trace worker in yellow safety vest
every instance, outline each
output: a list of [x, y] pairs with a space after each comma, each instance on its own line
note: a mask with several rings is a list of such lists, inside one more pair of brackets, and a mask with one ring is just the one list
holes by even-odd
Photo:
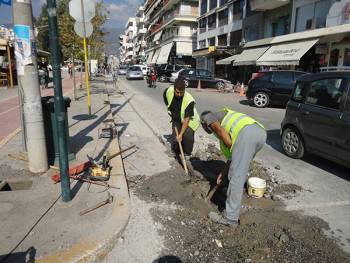
[[217, 179], [217, 184], [221, 185], [223, 178], [227, 176], [229, 183], [227, 193], [227, 197], [225, 205], [225, 209], [222, 214], [214, 212], [209, 213], [209, 218], [214, 222], [235, 227], [239, 225], [239, 217], [244, 186], [247, 179], [250, 164], [257, 152], [261, 150], [266, 141], [266, 132], [263, 126], [258, 122], [252, 118], [244, 114], [226, 108], [221, 111], [217, 112], [206, 111], [201, 114], [201, 122], [202, 126], [207, 133], [213, 133], [220, 140], [220, 149], [228, 161], [223, 168]]
[[[185, 90], [185, 82], [181, 79], [176, 79], [174, 86], [171, 86], [164, 91], [163, 95], [164, 101], [167, 107], [168, 113], [171, 118], [172, 128], [172, 132], [173, 138], [178, 140], [182, 145], [184, 152], [186, 158], [189, 159], [191, 155], [193, 149], [194, 139], [194, 133], [198, 128], [200, 124], [200, 120], [199, 116], [195, 107], [195, 101], [191, 94]], [[179, 155], [179, 149], [178, 144], [176, 140], [172, 141], [172, 148], [175, 153]], [[176, 139], [175, 127], [178, 129], [179, 133]]]

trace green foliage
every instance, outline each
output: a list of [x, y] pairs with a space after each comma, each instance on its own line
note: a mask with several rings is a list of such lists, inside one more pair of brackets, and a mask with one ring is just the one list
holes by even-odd
[[[74, 31], [74, 19], [69, 14], [69, 0], [59, 0], [57, 8], [57, 15], [59, 30], [59, 37], [62, 56], [62, 62], [72, 57], [73, 50], [76, 58], [83, 60], [83, 39], [78, 36]], [[109, 13], [104, 5], [102, 0], [101, 0], [95, 5], [96, 14], [92, 21], [94, 30], [92, 34], [88, 39], [88, 42], [90, 46], [90, 58], [101, 60], [104, 52], [105, 43], [103, 41], [103, 36], [107, 33], [103, 31], [103, 25], [107, 19]], [[38, 48], [46, 51], [49, 50], [49, 42], [48, 19], [47, 7], [45, 3], [42, 7], [41, 12], [35, 24], [38, 29], [37, 44]]]

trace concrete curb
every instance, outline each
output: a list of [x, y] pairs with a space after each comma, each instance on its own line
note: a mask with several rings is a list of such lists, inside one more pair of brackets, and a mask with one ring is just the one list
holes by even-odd
[[[80, 242], [73, 245], [68, 249], [58, 251], [44, 258], [36, 259], [36, 262], [42, 263], [75, 262], [100, 262], [113, 248], [125, 229], [129, 221], [131, 207], [129, 191], [128, 187], [123, 163], [121, 154], [110, 161], [110, 165], [112, 166], [111, 176], [108, 184], [119, 187], [121, 189], [109, 189], [110, 192], [114, 197], [113, 205], [107, 218], [102, 218], [101, 221], [95, 223], [101, 223], [101, 227], [100, 232], [105, 234], [99, 235], [95, 239], [89, 238], [80, 241]], [[120, 151], [119, 136], [112, 140], [108, 150], [111, 154]], [[116, 125], [113, 118], [111, 106], [109, 106], [108, 115], [108, 119], [113, 120], [112, 124]], [[106, 104], [110, 105], [109, 94], [106, 97]]]

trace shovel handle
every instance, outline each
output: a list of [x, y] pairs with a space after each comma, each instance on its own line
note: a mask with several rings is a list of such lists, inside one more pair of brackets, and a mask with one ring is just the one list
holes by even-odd
[[[177, 140], [179, 146], [181, 157], [182, 163], [184, 167], [186, 175], [188, 175], [188, 170], [186, 162], [184, 155], [184, 154], [181, 142]], [[179, 133], [178, 132], [178, 131], [177, 127], [174, 127], [177, 138]]]

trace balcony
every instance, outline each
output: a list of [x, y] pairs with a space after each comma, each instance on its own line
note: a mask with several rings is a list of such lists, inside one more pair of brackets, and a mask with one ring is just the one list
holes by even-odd
[[190, 21], [191, 23], [192, 19], [194, 23], [195, 22], [198, 15], [198, 9], [197, 9], [190, 11], [186, 12], [182, 11], [181, 12], [177, 10], [174, 12], [165, 17], [164, 15], [164, 24], [168, 23], [169, 22], [174, 19], [188, 21]]
[[254, 11], [271, 10], [285, 5], [289, 3], [291, 1], [289, 0], [252, 0], [250, 1], [251, 9]]
[[138, 30], [138, 34], [146, 34], [147, 33], [147, 29], [145, 28]]

